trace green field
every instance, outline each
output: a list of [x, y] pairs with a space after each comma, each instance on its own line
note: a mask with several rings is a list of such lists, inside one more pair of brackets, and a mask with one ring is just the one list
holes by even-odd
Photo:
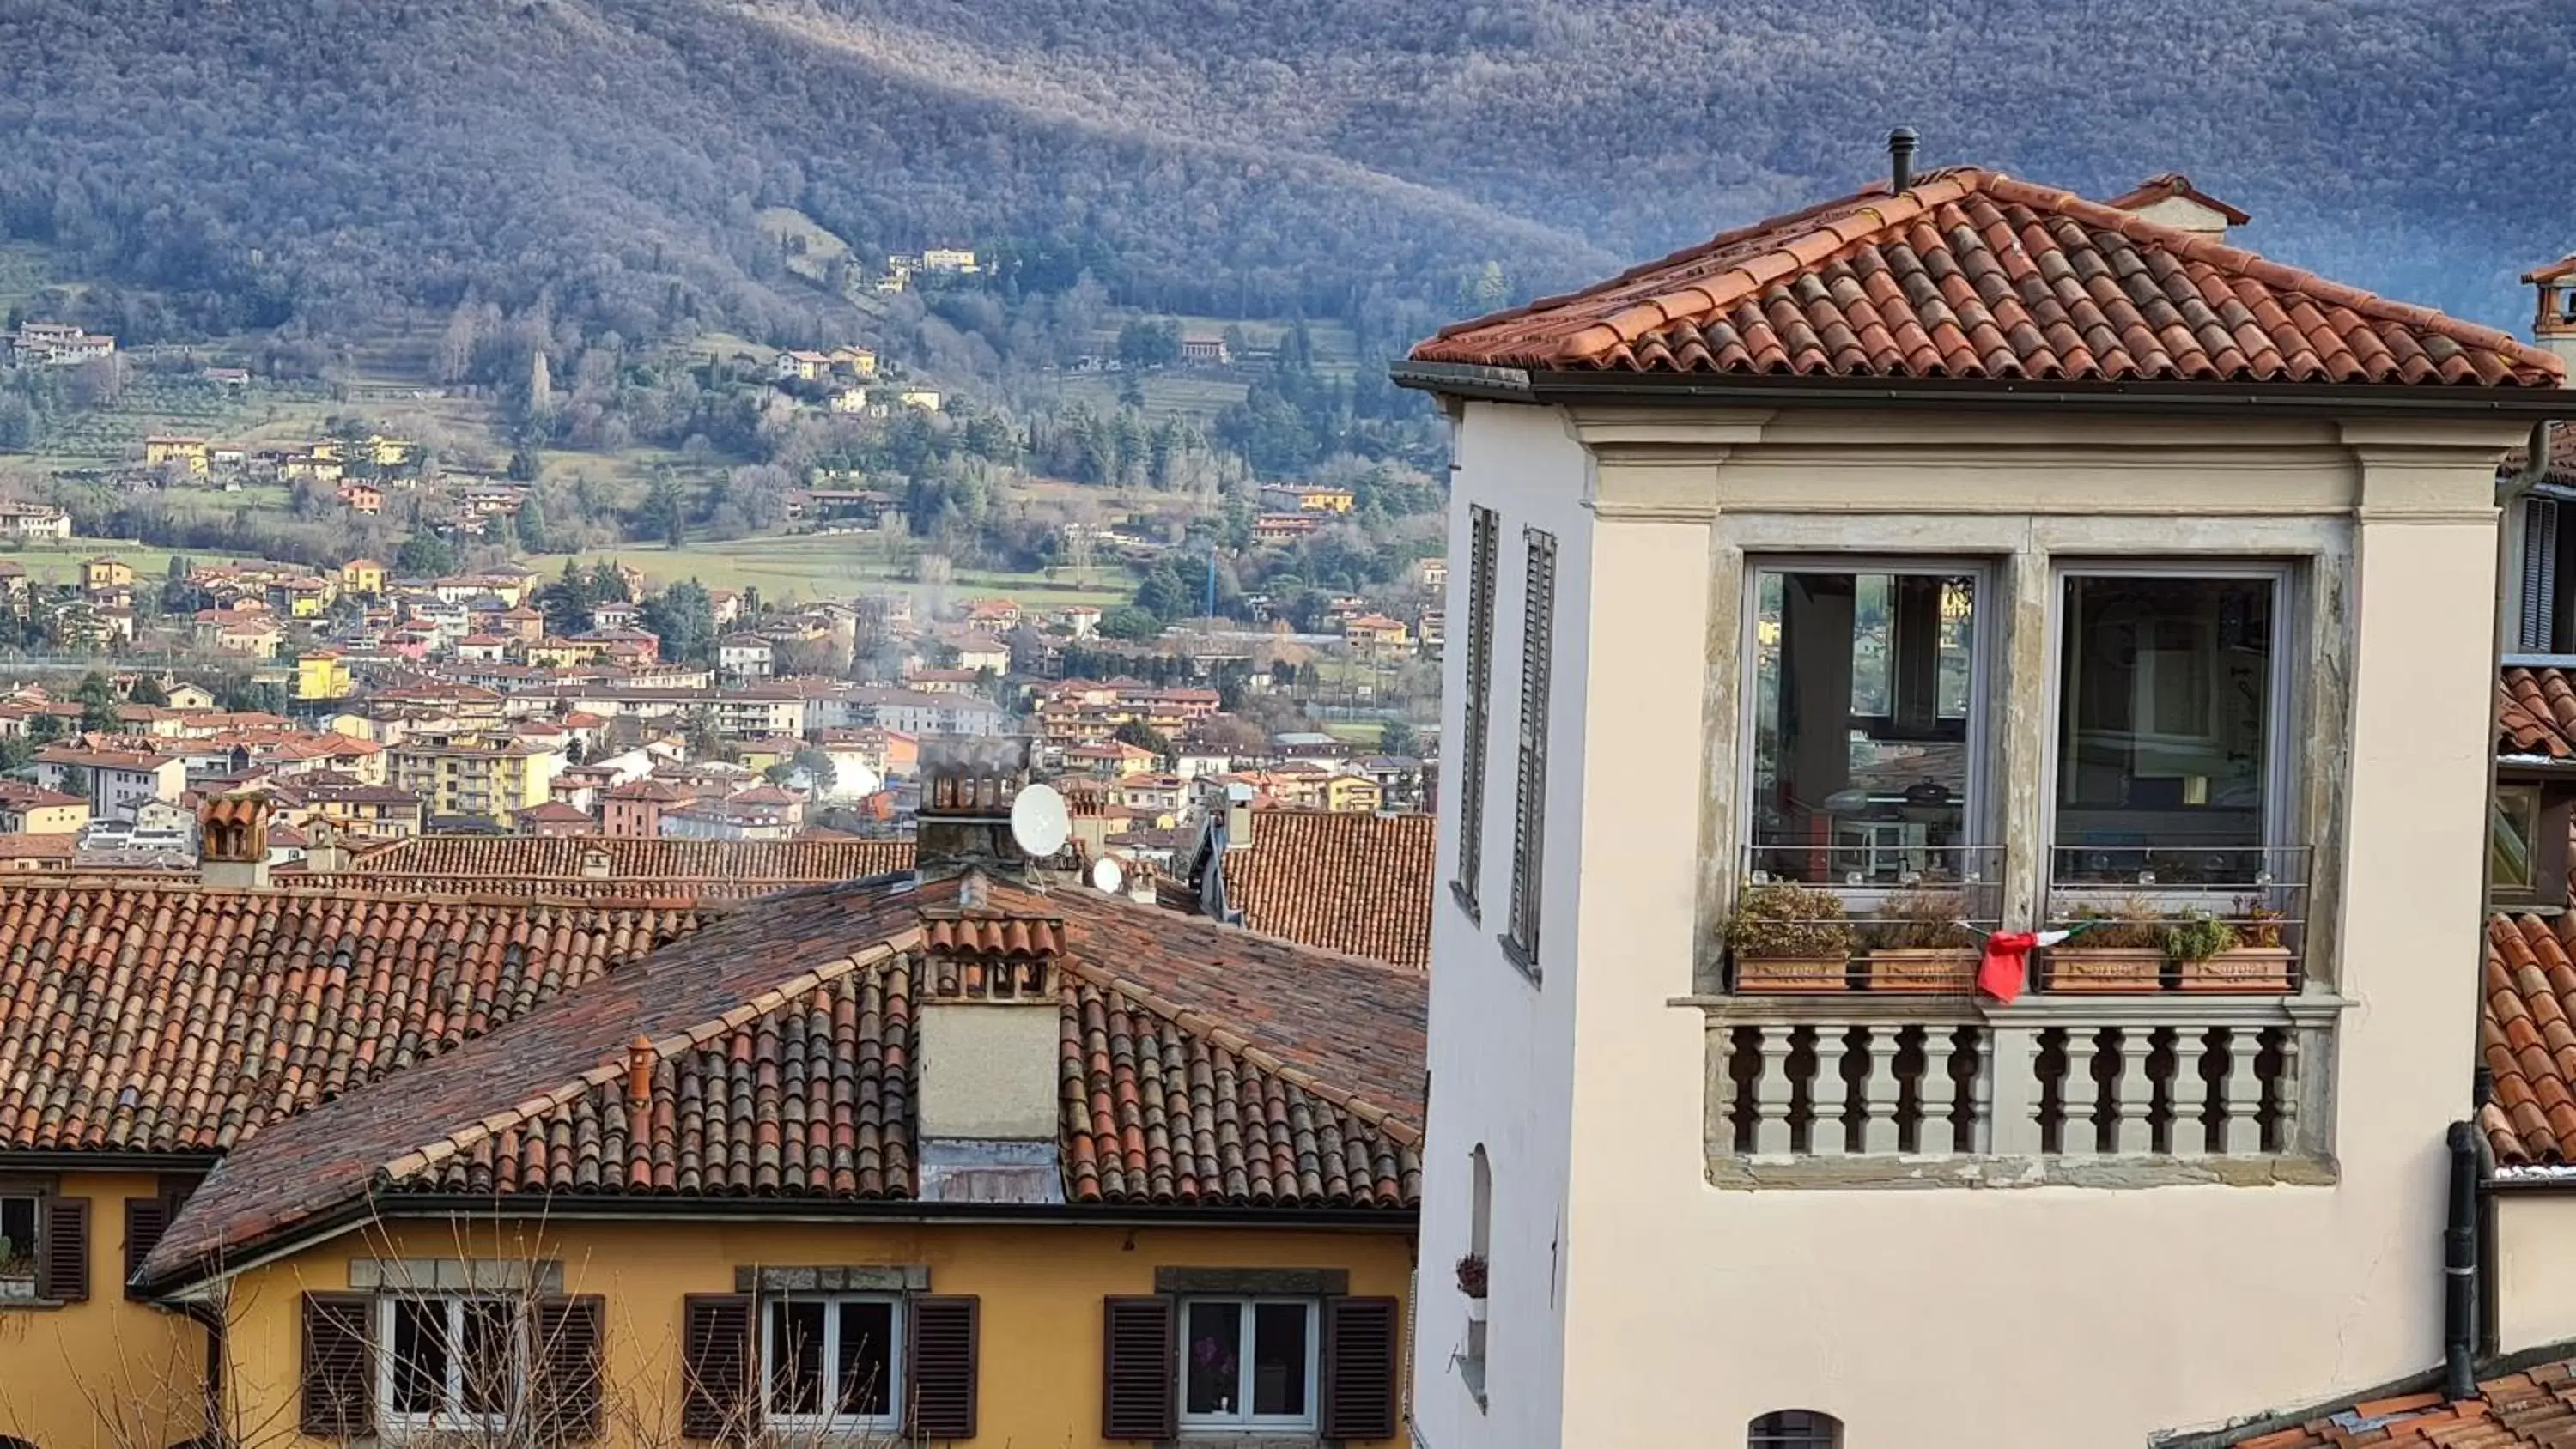
[[[690, 579], [715, 587], [757, 587], [769, 601], [838, 597], [899, 587], [920, 596], [932, 587], [907, 579], [881, 535], [840, 534], [749, 538], [725, 542], [695, 542], [677, 550], [657, 545], [633, 545], [576, 560], [583, 565], [612, 560], [640, 570], [658, 584]], [[1023, 603], [1052, 604], [1090, 603], [1104, 608], [1126, 602], [1129, 591], [1118, 569], [1096, 566], [1090, 587], [1076, 585], [1068, 574], [1059, 578], [958, 568], [944, 590], [948, 596], [1007, 595]], [[528, 565], [550, 574], [563, 567], [559, 555], [529, 558]]]
[[102, 555], [122, 560], [135, 569], [138, 588], [155, 587], [166, 578], [169, 559], [176, 552], [198, 563], [224, 562], [228, 556], [204, 551], [176, 550], [127, 541], [76, 538], [63, 545], [24, 545], [0, 548], [0, 561], [13, 562], [26, 569], [30, 578], [40, 584], [77, 584], [81, 561]]
[[1099, 412], [1112, 412], [1118, 407], [1122, 380], [1131, 376], [1137, 380], [1144, 399], [1143, 416], [1154, 423], [1175, 415], [1205, 426], [1226, 408], [1242, 402], [1248, 391], [1248, 383], [1223, 377], [1180, 371], [1165, 371], [1123, 375], [1103, 373], [1068, 375], [1060, 390], [1066, 402], [1082, 402]]

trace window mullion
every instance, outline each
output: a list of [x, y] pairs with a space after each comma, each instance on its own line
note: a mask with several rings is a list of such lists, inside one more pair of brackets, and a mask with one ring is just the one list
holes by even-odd
[[436, 1418], [461, 1419], [465, 1396], [463, 1391], [465, 1371], [464, 1299], [451, 1297], [442, 1302], [442, 1316], [445, 1326], [445, 1348], [444, 1383]]

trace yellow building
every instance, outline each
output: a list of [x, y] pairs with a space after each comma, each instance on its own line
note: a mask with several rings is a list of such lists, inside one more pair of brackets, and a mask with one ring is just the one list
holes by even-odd
[[386, 750], [388, 785], [418, 794], [429, 817], [465, 817], [505, 825], [520, 811], [549, 800], [552, 782], [565, 763], [563, 754], [502, 736], [465, 736], [402, 742]]
[[1320, 784], [1321, 807], [1331, 813], [1373, 813], [1382, 807], [1383, 791], [1376, 782], [1364, 776], [1352, 775], [1334, 775]]
[[[752, 911], [284, 892], [263, 907], [260, 947], [230, 962], [182, 944], [243, 908], [222, 889], [138, 888], [107, 908], [156, 921], [147, 957], [63, 904], [30, 903], [44, 947], [0, 959], [0, 990], [41, 969], [94, 971], [144, 1000], [191, 1002], [190, 1032], [154, 1036], [150, 1051], [252, 1041], [280, 997], [312, 1030], [282, 1085], [263, 1050], [189, 1073], [155, 1061], [83, 1085], [174, 1165], [212, 1163], [213, 1151], [170, 1152], [201, 1124], [244, 1123], [247, 1137], [203, 1186], [69, 1158], [35, 1213], [62, 1230], [37, 1244], [49, 1300], [69, 1306], [21, 1320], [25, 1361], [79, 1365], [71, 1386], [0, 1372], [0, 1430], [42, 1446], [177, 1442], [200, 1429], [208, 1323], [216, 1324], [224, 1429], [292, 1425], [322, 1443], [468, 1429], [514, 1443], [522, 1412], [564, 1440], [643, 1448], [770, 1430], [864, 1443], [1092, 1446], [1189, 1438], [1394, 1445], [1415, 1353], [1405, 1341], [1419, 1175], [1424, 995], [1420, 974], [1273, 941], [1117, 896], [1030, 890], [1016, 862], [970, 861], [925, 844], [916, 872], [801, 891]], [[102, 1052], [126, 1013], [105, 1002], [59, 1043], [0, 1036], [0, 1084], [24, 1081], [37, 1052]], [[89, 1102], [66, 1114], [0, 1114], [3, 1122], [76, 1140]], [[1165, 1061], [1199, 1062], [1212, 1092], [1162, 1080]], [[1221, 1015], [1244, 992], [1275, 1005], [1242, 1022]], [[306, 966], [326, 948], [350, 957], [329, 979]], [[147, 1102], [117, 1101], [119, 1082], [144, 1082]], [[450, 1036], [414, 1066], [424, 1031]], [[967, 837], [1000, 820], [956, 815]], [[376, 982], [363, 1004], [336, 980]]]
[[147, 466], [158, 467], [168, 464], [178, 464], [191, 474], [204, 475], [210, 471], [210, 442], [204, 437], [168, 435], [152, 435], [145, 440], [145, 461]]
[[347, 698], [352, 692], [351, 674], [346, 658], [335, 651], [323, 650], [299, 655], [294, 698], [301, 702], [325, 701]]
[[120, 560], [100, 555], [84, 561], [82, 565], [82, 583], [85, 592], [95, 595], [131, 588], [135, 580], [134, 568]]
[[373, 463], [380, 468], [397, 468], [408, 464], [417, 455], [417, 444], [410, 440], [371, 435], [366, 445]]
[[380, 597], [385, 589], [385, 565], [371, 558], [358, 558], [341, 565], [338, 574], [341, 591], [345, 594], [361, 597]]

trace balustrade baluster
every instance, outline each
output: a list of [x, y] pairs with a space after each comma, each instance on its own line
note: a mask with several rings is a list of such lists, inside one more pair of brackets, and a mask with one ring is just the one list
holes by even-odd
[[2153, 1152], [2152, 1123], [2153, 1085], [2149, 1071], [2154, 1035], [2152, 1028], [2132, 1025], [2118, 1029], [2119, 1071], [2116, 1089], [2118, 1096], [2113, 1152], [2123, 1155], [2144, 1155]]
[[1791, 1150], [1791, 1113], [1794, 1085], [1788, 1072], [1796, 1028], [1786, 1025], [1758, 1027], [1761, 1068], [1756, 1084], [1756, 1123], [1754, 1149], [1757, 1155], [1787, 1155]]
[[1866, 1029], [1867, 1075], [1863, 1082], [1865, 1109], [1862, 1151], [1875, 1155], [1893, 1155], [1899, 1151], [1899, 1107], [1903, 1088], [1897, 1072], [1897, 1060], [1901, 1047], [1902, 1029], [1893, 1025], [1878, 1025]]

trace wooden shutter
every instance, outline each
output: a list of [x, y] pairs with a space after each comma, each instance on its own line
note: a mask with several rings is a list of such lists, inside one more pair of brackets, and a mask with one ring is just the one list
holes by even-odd
[[909, 1374], [907, 1437], [913, 1440], [970, 1439], [977, 1433], [979, 1299], [972, 1296], [925, 1296], [910, 1299], [907, 1350]]
[[1323, 1300], [1321, 1430], [1326, 1439], [1376, 1440], [1394, 1437], [1398, 1429], [1398, 1303], [1394, 1298], [1335, 1296]]
[[1110, 1297], [1105, 1300], [1104, 1352], [1103, 1437], [1112, 1440], [1163, 1440], [1177, 1434], [1176, 1303], [1170, 1296]]
[[1480, 899], [1481, 853], [1488, 743], [1495, 587], [1499, 524], [1496, 512], [1475, 506], [1471, 510], [1468, 646], [1459, 777], [1460, 825], [1456, 884], [1472, 910]]
[[43, 1220], [39, 1229], [38, 1296], [58, 1302], [84, 1302], [89, 1296], [89, 1200], [80, 1198], [46, 1198], [43, 1203]]
[[1553, 615], [1556, 575], [1556, 541], [1552, 534], [1529, 529], [1520, 705], [1519, 746], [1512, 867], [1510, 939], [1520, 947], [1528, 965], [1535, 967], [1538, 955], [1544, 808], [1552, 670]]
[[755, 1301], [749, 1294], [689, 1295], [684, 1299], [682, 1432], [685, 1439], [745, 1441], [758, 1429], [758, 1397], [754, 1392], [754, 1359]]
[[375, 1431], [373, 1332], [374, 1301], [362, 1293], [313, 1292], [302, 1295], [300, 1422], [302, 1433], [313, 1438], [348, 1439], [372, 1435]]
[[2554, 634], [2559, 505], [2554, 499], [2533, 498], [2525, 500], [2519, 616], [2517, 632], [2518, 648], [2526, 652], [2555, 652]]
[[131, 1297], [131, 1285], [138, 1276], [144, 1262], [165, 1231], [172, 1214], [171, 1204], [162, 1197], [125, 1199], [124, 1277]]
[[604, 1303], [597, 1294], [564, 1298], [542, 1298], [535, 1305], [533, 1416], [542, 1443], [597, 1439], [602, 1428]]

